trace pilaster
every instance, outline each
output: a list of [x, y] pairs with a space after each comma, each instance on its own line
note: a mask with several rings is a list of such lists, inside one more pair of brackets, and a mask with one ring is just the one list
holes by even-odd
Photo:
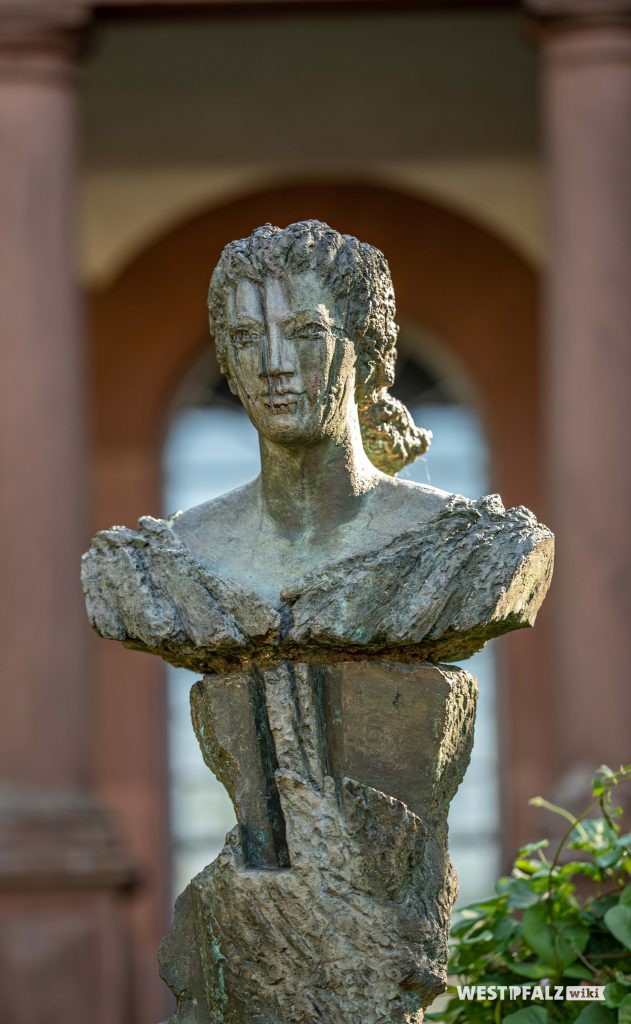
[[631, 499], [631, 460], [628, 453], [628, 409], [631, 390], [631, 189], [631, 3], [627, 0], [529, 0], [527, 7], [535, 21], [542, 54], [541, 89], [547, 183], [550, 254], [546, 277], [544, 322], [547, 423], [545, 451], [552, 525], [558, 535], [554, 595], [556, 608], [558, 723], [559, 799], [570, 799], [587, 785], [591, 771], [603, 761], [616, 766], [628, 760], [628, 680], [631, 673], [631, 535], [627, 526]]
[[128, 999], [122, 899], [135, 876], [112, 819], [98, 805], [91, 792], [90, 751], [91, 712], [87, 630], [79, 582], [79, 559], [86, 536], [87, 479], [83, 329], [75, 262], [75, 163], [79, 59], [89, 16], [88, 6], [74, 1], [0, 0], [0, 401], [0, 538], [3, 585], [0, 591], [0, 676], [3, 688], [3, 711], [0, 723], [0, 977], [3, 992], [2, 1015], [7, 1024], [43, 1022], [122, 1024]]

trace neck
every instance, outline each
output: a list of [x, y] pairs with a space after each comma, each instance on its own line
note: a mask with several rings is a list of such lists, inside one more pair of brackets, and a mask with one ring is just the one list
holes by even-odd
[[354, 408], [355, 415], [341, 436], [321, 438], [317, 443], [302, 447], [281, 445], [260, 436], [261, 470], [260, 489], [263, 512], [284, 535], [292, 537], [309, 534], [311, 539], [326, 538], [332, 529], [353, 519], [364, 507], [380, 475], [366, 456], [361, 440], [357, 415]]

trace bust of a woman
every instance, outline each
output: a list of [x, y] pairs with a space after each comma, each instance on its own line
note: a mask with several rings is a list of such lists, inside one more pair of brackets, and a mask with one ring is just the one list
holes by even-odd
[[225, 248], [210, 281], [209, 312], [220, 366], [259, 434], [262, 473], [252, 483], [166, 520], [141, 519], [139, 532], [117, 527], [97, 535], [83, 565], [90, 620], [101, 634], [160, 654], [174, 663], [204, 670], [255, 660], [268, 663], [278, 657], [334, 658], [372, 654], [438, 660], [466, 657], [500, 632], [531, 624], [547, 588], [552, 562], [552, 536], [523, 508], [505, 511], [496, 495], [474, 503], [422, 484], [396, 479], [396, 472], [428, 448], [431, 435], [415, 426], [407, 410], [388, 393], [394, 378], [397, 330], [393, 288], [386, 260], [378, 250], [314, 220], [279, 229], [267, 224]]
[[247, 486], [165, 520], [143, 517], [137, 530], [118, 527], [97, 534], [83, 560], [83, 578], [89, 617], [100, 634], [206, 674], [191, 692], [193, 722], [204, 758], [230, 792], [239, 822], [216, 861], [195, 877], [177, 902], [173, 929], [161, 948], [161, 972], [179, 1000], [172, 1024], [383, 1024], [422, 1024], [422, 1009], [445, 987], [449, 917], [457, 888], [447, 849], [447, 809], [469, 762], [477, 685], [467, 672], [446, 662], [464, 658], [504, 631], [531, 625], [548, 586], [552, 563], [552, 536], [525, 508], [504, 509], [497, 495], [474, 501], [396, 478], [396, 471], [425, 450], [431, 440], [387, 390], [393, 382], [397, 330], [392, 282], [380, 252], [315, 220], [281, 229], [266, 225], [226, 247], [210, 281], [209, 310], [220, 366], [260, 436], [261, 474]]

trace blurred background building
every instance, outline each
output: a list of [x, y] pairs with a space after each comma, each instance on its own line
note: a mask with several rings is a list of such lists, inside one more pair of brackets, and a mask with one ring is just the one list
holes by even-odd
[[189, 675], [90, 636], [78, 581], [79, 555], [96, 529], [186, 507], [251, 479], [259, 468], [254, 432], [220, 378], [208, 335], [205, 302], [208, 277], [224, 244], [262, 223], [316, 217], [382, 248], [391, 264], [401, 325], [397, 392], [435, 434], [434, 447], [406, 475], [473, 496], [499, 490], [507, 504], [525, 503], [557, 532], [558, 556], [554, 586], [534, 632], [502, 638], [474, 664], [482, 692], [473, 763], [452, 813], [452, 848], [465, 900], [485, 893], [515, 848], [544, 828], [527, 798], [540, 793], [567, 802], [582, 800], [593, 768], [629, 758], [631, 649], [631, 461], [627, 449], [631, 358], [631, 0], [434, 0], [0, 0], [0, 655], [2, 698], [0, 721], [0, 1019], [7, 1024], [154, 1024], [169, 1014], [169, 996], [157, 976], [156, 951], [177, 892], [217, 851], [233, 816], [225, 795], [202, 764], [188, 720]]

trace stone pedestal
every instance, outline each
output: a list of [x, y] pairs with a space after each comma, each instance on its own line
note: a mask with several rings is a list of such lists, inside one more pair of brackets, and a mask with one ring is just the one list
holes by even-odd
[[206, 677], [191, 690], [193, 721], [205, 761], [228, 788], [239, 820], [218, 859], [191, 882], [177, 903], [173, 930], [161, 947], [161, 973], [178, 998], [178, 1009], [170, 1024], [247, 1024], [294, 1024], [325, 1020], [356, 1024], [422, 1020], [422, 1010], [444, 989], [450, 916], [457, 884], [447, 849], [447, 812], [467, 765], [472, 744], [477, 686], [470, 674], [454, 667], [359, 661], [329, 665], [285, 662], [274, 668]]

